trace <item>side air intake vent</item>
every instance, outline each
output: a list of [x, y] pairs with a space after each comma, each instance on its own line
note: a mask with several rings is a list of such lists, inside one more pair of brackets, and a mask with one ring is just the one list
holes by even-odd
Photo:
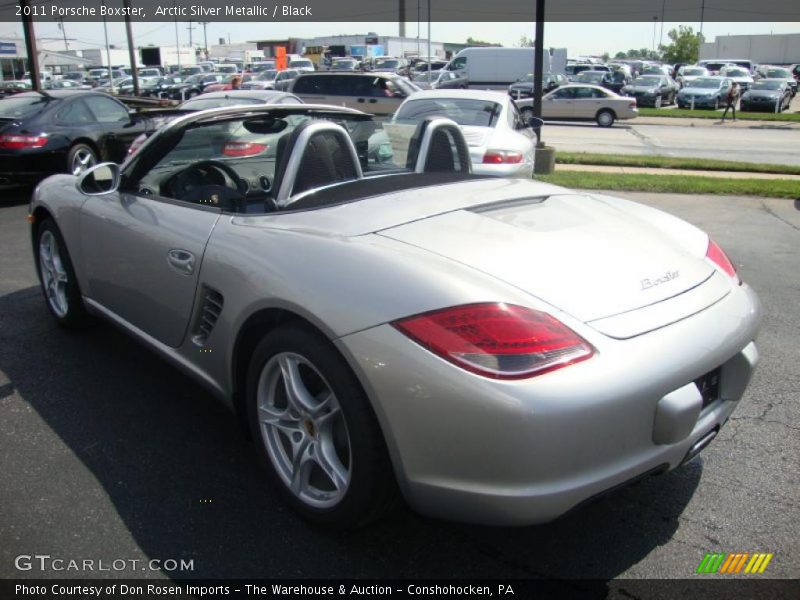
[[213, 330], [222, 311], [224, 302], [223, 295], [213, 289], [203, 286], [202, 304], [193, 331], [192, 339], [193, 343], [199, 346], [204, 346], [208, 338]]

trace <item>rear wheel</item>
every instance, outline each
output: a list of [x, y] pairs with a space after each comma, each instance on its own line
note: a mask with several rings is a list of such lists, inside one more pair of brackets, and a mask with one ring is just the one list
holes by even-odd
[[97, 163], [97, 158], [93, 149], [89, 146], [85, 144], [79, 143], [71, 147], [67, 155], [67, 166], [68, 172], [74, 175], [79, 175]]
[[60, 326], [74, 328], [85, 325], [88, 318], [68, 251], [58, 228], [52, 219], [46, 219], [40, 225], [37, 232], [36, 251], [36, 264], [44, 296], [49, 310]]
[[601, 127], [610, 127], [614, 124], [615, 120], [615, 115], [612, 110], [605, 109], [598, 112], [596, 116], [596, 120], [597, 124]]
[[248, 418], [259, 456], [285, 500], [304, 517], [321, 524], [339, 527], [355, 527], [376, 519], [388, 509], [396, 492], [393, 473], [381, 432], [368, 400], [353, 372], [329, 341], [308, 327], [294, 325], [277, 329], [266, 336], [257, 347], [249, 364], [246, 393]]

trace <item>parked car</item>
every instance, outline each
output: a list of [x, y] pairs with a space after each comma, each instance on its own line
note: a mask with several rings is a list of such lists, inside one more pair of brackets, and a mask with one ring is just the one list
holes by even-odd
[[279, 72], [276, 70], [272, 69], [259, 72], [248, 81], [242, 84], [242, 89], [274, 89], [274, 85]]
[[732, 65], [721, 68], [720, 72], [720, 76], [724, 77], [737, 84], [742, 93], [748, 89], [752, 85], [754, 80], [749, 71], [741, 67], [735, 65]]
[[349, 58], [333, 58], [329, 67], [329, 70], [334, 71], [358, 71], [358, 63], [355, 59]]
[[84, 81], [85, 75], [83, 71], [71, 71], [66, 73], [62, 75], [62, 80], [66, 80], [75, 81], [81, 83]]
[[112, 94], [120, 94], [123, 87], [132, 89], [133, 83], [132, 77], [126, 76], [116, 78], [112, 81], [99, 85], [94, 88], [95, 91]]
[[292, 83], [302, 72], [294, 69], [286, 69], [278, 73], [274, 81], [272, 86], [275, 90], [284, 91], [288, 91]]
[[622, 93], [636, 99], [638, 106], [645, 106], [649, 105], [656, 108], [674, 103], [678, 92], [678, 85], [669, 77], [662, 75], [646, 75], [638, 77], [627, 86], [622, 89]]
[[[247, 107], [203, 111], [168, 124], [123, 166], [104, 164], [81, 176], [55, 175], [37, 188], [30, 203], [32, 244], [46, 312], [63, 328], [80, 326], [93, 315], [105, 318], [202, 383], [248, 424], [259, 460], [282, 499], [308, 521], [351, 528], [382, 517], [400, 494], [413, 509], [430, 516], [493, 525], [524, 525], [551, 520], [605, 491], [686, 464], [709, 444], [739, 406], [758, 361], [756, 340], [761, 312], [758, 298], [713, 239], [696, 227], [652, 208], [599, 193], [582, 193], [532, 180], [503, 180], [471, 176], [460, 128], [446, 120], [423, 122], [410, 161], [414, 168], [376, 178], [364, 152], [367, 137], [379, 126], [362, 113], [335, 106]], [[180, 435], [181, 423], [151, 435]]]
[[[514, 98], [529, 98], [533, 96], [533, 87], [534, 75], [530, 73], [519, 79], [508, 87], [508, 94]], [[544, 74], [542, 84], [544, 93], [549, 92], [556, 88], [569, 82], [566, 76], [561, 74]]]
[[612, 79], [612, 75], [609, 71], [587, 70], [581, 72], [573, 78], [573, 82], [575, 83], [596, 85], [607, 88], [611, 85]]
[[592, 70], [595, 65], [586, 63], [587, 64], [580, 63], [576, 64], [567, 64], [565, 70], [566, 76], [571, 83], [577, 75], [583, 71]]
[[91, 86], [82, 82], [71, 79], [61, 79], [59, 80], [54, 80], [46, 83], [43, 87], [46, 90], [66, 89], [83, 90], [92, 90]]
[[152, 122], [146, 116], [131, 114], [126, 106], [109, 95], [94, 91], [53, 90], [45, 93], [27, 92], [0, 101], [0, 183], [32, 184], [53, 173], [68, 172], [77, 174], [102, 161], [122, 161], [125, 157], [128, 146], [137, 136], [152, 128]]
[[402, 103], [392, 119], [392, 124], [409, 126], [412, 130], [427, 118], [440, 117], [450, 119], [459, 125], [468, 145], [473, 173], [501, 177], [518, 177], [531, 178], [533, 171], [536, 138], [533, 130], [520, 114], [512, 99], [506, 94], [496, 91], [468, 90], [431, 90], [417, 92]]
[[161, 68], [151, 67], [144, 67], [138, 69], [137, 73], [139, 78], [158, 78], [162, 76]]
[[299, 58], [289, 62], [288, 68], [300, 72], [314, 72], [316, 69], [313, 62], [309, 59], [303, 58]]
[[618, 94], [621, 94], [623, 88], [624, 88], [631, 83], [632, 79], [627, 70], [621, 69], [615, 69], [610, 75], [609, 80], [605, 83], [604, 87]]
[[[546, 119], [573, 120], [594, 120], [600, 127], [611, 127], [616, 120], [625, 120], [635, 118], [639, 115], [636, 101], [631, 98], [622, 96], [599, 86], [584, 84], [569, 84], [558, 88], [543, 97], [542, 102], [542, 117]], [[533, 115], [533, 99], [523, 99], [516, 102], [525, 120]]]
[[225, 75], [226, 74], [233, 74], [237, 73], [241, 71], [237, 64], [233, 63], [220, 63], [215, 66], [215, 72]]
[[261, 73], [267, 71], [276, 69], [276, 64], [275, 60], [265, 60], [252, 63], [250, 67], [250, 72], [254, 74]]
[[253, 78], [253, 74], [233, 74], [225, 76], [222, 81], [205, 86], [204, 93], [224, 91], [227, 90], [232, 90], [232, 81], [234, 77], [239, 77], [241, 85], [250, 82]]
[[781, 67], [768, 66], [760, 72], [764, 74], [759, 78], [766, 79], [781, 79], [787, 82], [792, 91], [792, 96], [796, 95], [798, 87], [798, 82], [797, 82], [789, 69]]
[[398, 74], [407, 76], [409, 73], [409, 69], [407, 60], [401, 58], [387, 57], [377, 57], [373, 62], [373, 64], [370, 70], [373, 72]]
[[437, 70], [439, 71], [421, 72], [415, 74], [412, 80], [413, 83], [422, 89], [466, 89], [469, 83], [467, 78], [455, 72], [446, 70]]
[[12, 80], [10, 81], [6, 81], [0, 82], [0, 98], [4, 98], [8, 96], [13, 96], [20, 93], [31, 90], [31, 84], [26, 82]]
[[728, 93], [732, 84], [731, 80], [723, 77], [715, 76], [709, 77], [700, 77], [688, 83], [678, 94], [677, 99], [677, 103], [680, 108], [709, 108], [718, 109], [726, 103]]
[[408, 96], [419, 90], [418, 86], [399, 76], [393, 74], [372, 72], [360, 73], [319, 72], [315, 73], [300, 74], [290, 85], [288, 90], [308, 103], [330, 104], [363, 109], [373, 114], [391, 115]]
[[180, 71], [181, 76], [185, 78], [196, 75], [200, 75], [206, 73], [206, 70], [202, 66], [196, 65], [184, 66]]
[[[431, 60], [430, 63], [430, 71], [437, 70], [446, 69], [449, 61], [437, 60]], [[421, 60], [414, 63], [412, 70], [414, 72], [424, 72], [428, 71], [428, 60]]]
[[207, 86], [222, 81], [225, 76], [221, 73], [201, 73], [181, 79], [180, 82], [173, 84], [162, 90], [162, 95], [171, 99], [182, 100], [188, 99], [204, 92]]
[[761, 79], [753, 83], [753, 85], [740, 97], [740, 109], [744, 111], [753, 111], [764, 110], [772, 112], [782, 112], [790, 107], [792, 96], [791, 87], [785, 79]]
[[169, 96], [169, 89], [183, 82], [183, 78], [176, 76], [165, 76], [163, 77], [147, 79], [140, 82], [140, 94], [145, 97], [156, 97]]
[[700, 77], [708, 77], [712, 75], [707, 68], [694, 65], [688, 65], [682, 67], [679, 69], [676, 81], [681, 88]]

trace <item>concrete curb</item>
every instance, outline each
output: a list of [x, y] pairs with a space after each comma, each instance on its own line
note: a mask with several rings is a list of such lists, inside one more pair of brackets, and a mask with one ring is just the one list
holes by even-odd
[[667, 126], [690, 127], [720, 127], [742, 129], [763, 129], [786, 130], [800, 130], [800, 121], [796, 122], [763, 121], [751, 120], [741, 120], [733, 121], [729, 119], [724, 122], [720, 119], [677, 117], [663, 117], [639, 116], [634, 119], [622, 122], [628, 125], [650, 125]]
[[778, 179], [800, 181], [800, 175], [747, 172], [731, 171], [713, 171], [643, 167], [591, 165], [556, 163], [556, 172], [575, 171], [606, 173], [627, 174], [670, 175], [700, 176], [730, 179], [758, 179], [773, 180]]

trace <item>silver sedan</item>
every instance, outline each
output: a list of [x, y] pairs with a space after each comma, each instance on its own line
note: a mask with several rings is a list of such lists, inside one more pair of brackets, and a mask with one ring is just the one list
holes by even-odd
[[442, 518], [493, 524], [527, 524], [551, 520], [594, 496], [646, 475], [675, 468], [690, 460], [712, 440], [739, 404], [757, 362], [758, 300], [721, 249], [706, 233], [665, 213], [615, 197], [577, 192], [531, 180], [482, 177], [471, 173], [470, 154], [458, 124], [440, 116], [420, 122], [408, 148], [407, 169], [390, 168], [370, 157], [369, 140], [381, 126], [359, 111], [319, 105], [251, 106], [198, 111], [165, 124], [125, 165], [101, 164], [80, 175], [54, 175], [36, 187], [30, 207], [31, 236], [45, 305], [58, 324], [75, 329], [94, 317], [106, 318], [203, 384], [248, 422], [263, 467], [289, 505], [311, 521], [338, 526], [356, 526], [383, 515], [398, 493], [419, 512]]

